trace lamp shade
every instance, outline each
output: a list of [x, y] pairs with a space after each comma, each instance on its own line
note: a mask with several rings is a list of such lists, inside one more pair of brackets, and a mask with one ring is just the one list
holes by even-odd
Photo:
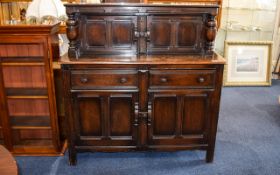
[[45, 16], [52, 16], [58, 18], [65, 16], [66, 16], [66, 10], [63, 4], [60, 0], [33, 0], [29, 6], [27, 10], [26, 17], [32, 17], [41, 18]]

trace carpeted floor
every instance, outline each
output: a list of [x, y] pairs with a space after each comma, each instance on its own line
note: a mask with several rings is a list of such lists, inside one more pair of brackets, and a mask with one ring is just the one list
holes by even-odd
[[171, 153], [161, 152], [120, 153], [84, 153], [78, 154], [78, 165], [74, 167], [68, 166], [68, 156], [58, 157], [16, 157], [21, 175], [121, 175], [280, 175], [280, 106], [278, 102], [278, 97], [280, 94], [280, 81], [273, 81], [273, 86], [269, 87], [228, 87], [223, 89], [216, 147], [214, 164], [206, 164], [204, 160], [205, 156], [205, 152], [197, 151], [183, 151]]

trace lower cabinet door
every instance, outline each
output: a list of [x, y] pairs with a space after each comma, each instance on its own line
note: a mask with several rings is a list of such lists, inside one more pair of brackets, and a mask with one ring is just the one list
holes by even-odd
[[74, 95], [74, 119], [75, 125], [74, 127], [76, 135], [76, 145], [82, 149], [85, 146], [86, 149], [90, 149], [102, 151], [113, 151], [123, 149], [136, 148], [138, 117], [138, 102], [137, 104], [138, 93], [91, 93], [78, 93]]
[[207, 136], [209, 129], [210, 112], [210, 108], [211, 92], [197, 91], [186, 93], [181, 94], [177, 93], [150, 93], [150, 100], [149, 107], [150, 111], [148, 116], [148, 145], [152, 148], [165, 150], [174, 149], [200, 148], [202, 149], [206, 147], [207, 141]]

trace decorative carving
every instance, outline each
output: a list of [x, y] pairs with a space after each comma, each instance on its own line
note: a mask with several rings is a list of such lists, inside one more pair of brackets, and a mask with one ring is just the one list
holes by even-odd
[[139, 119], [138, 121], [139, 115], [139, 104], [140, 103], [136, 102], [134, 107], [134, 111], [135, 115], [134, 124], [132, 124], [136, 127], [140, 126], [139, 125]]
[[78, 22], [77, 17], [78, 19], [77, 13], [71, 13], [73, 14], [68, 14], [68, 19], [66, 23], [67, 27], [66, 26], [67, 36], [69, 40], [69, 48], [68, 53], [69, 57], [76, 57], [74, 58], [78, 59], [80, 55], [79, 48], [79, 44], [78, 40], [79, 32]]
[[206, 33], [206, 41], [207, 39], [206, 46], [206, 52], [213, 52], [214, 48], [214, 43], [217, 31], [217, 25], [216, 21], [215, 16], [211, 15], [209, 15], [206, 23], [207, 28]]
[[150, 126], [152, 125], [152, 103], [150, 102], [148, 102], [148, 112], [147, 125]]

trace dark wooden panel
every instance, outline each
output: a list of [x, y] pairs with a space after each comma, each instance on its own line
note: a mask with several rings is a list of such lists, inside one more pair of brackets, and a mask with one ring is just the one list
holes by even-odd
[[80, 132], [81, 136], [100, 136], [102, 135], [102, 131], [101, 106], [101, 102], [100, 98], [96, 97], [97, 98], [90, 97], [92, 98], [79, 98], [79, 119], [78, 119], [80, 123]]
[[50, 116], [49, 105], [48, 99], [8, 99], [7, 102], [9, 114], [11, 116]]
[[89, 47], [100, 46], [105, 47], [107, 43], [106, 38], [106, 22], [104, 21], [98, 20], [94, 20], [96, 21], [91, 21], [87, 23], [86, 30], [86, 34], [87, 44]]
[[152, 119], [153, 127], [153, 134], [156, 135], [173, 135], [175, 134], [176, 124], [176, 107], [177, 105], [176, 96], [174, 97], [166, 97], [162, 96], [164, 97], [156, 97], [154, 98], [153, 109], [153, 115]]
[[120, 46], [127, 47], [131, 47], [133, 43], [133, 39], [132, 36], [134, 27], [133, 23], [125, 21], [116, 21], [112, 22], [112, 41], [113, 47], [122, 47]]
[[134, 113], [133, 115], [134, 108], [132, 104], [132, 99], [128, 97], [127, 98], [123, 97], [114, 97], [110, 99], [110, 129], [111, 127], [110, 135], [113, 136], [132, 136], [132, 127], [134, 116], [133, 118]]
[[196, 44], [197, 36], [197, 32], [196, 27], [198, 26], [193, 23], [183, 22], [181, 22], [178, 26], [178, 40], [177, 45], [180, 46], [194, 46]]
[[128, 54], [126, 53], [135, 54], [136, 52], [136, 42], [133, 37], [134, 33], [134, 30], [137, 25], [137, 16], [83, 16], [82, 19], [80, 36], [82, 41], [82, 45], [81, 52], [86, 55], [93, 52], [96, 54]]
[[171, 31], [172, 25], [169, 21], [165, 20], [162, 21], [160, 20], [157, 21], [152, 21], [150, 24], [150, 33], [151, 37], [150, 42], [150, 47], [162, 47], [166, 48], [171, 46], [171, 35], [172, 29]]
[[137, 75], [138, 72], [135, 70], [113, 70], [105, 69], [103, 70], [92, 70], [76, 71], [72, 71], [71, 74], [71, 78], [72, 88], [75, 89], [100, 88], [125, 88], [132, 87], [136, 88], [138, 82]]
[[206, 126], [206, 116], [208, 111], [207, 106], [207, 99], [208, 101], [207, 95], [203, 95], [199, 96], [200, 95], [196, 96], [186, 96], [184, 99], [183, 116], [182, 129], [182, 133], [183, 135], [194, 134], [202, 134], [205, 132]]
[[150, 87], [153, 88], [214, 88], [215, 76], [215, 70], [181, 70], [177, 69], [179, 70], [151, 70], [150, 73]]
[[159, 54], [164, 52], [165, 53], [189, 53], [187, 54], [194, 53], [201, 53], [205, 41], [203, 37], [204, 36], [203, 23], [203, 16], [181, 15], [183, 16], [148, 16], [148, 31], [150, 31], [150, 38], [148, 46], [148, 53], [155, 53]]
[[3, 66], [2, 69], [3, 70], [3, 74], [4, 84], [6, 88], [45, 88], [47, 87], [46, 80], [46, 75], [45, 71], [44, 66]]

